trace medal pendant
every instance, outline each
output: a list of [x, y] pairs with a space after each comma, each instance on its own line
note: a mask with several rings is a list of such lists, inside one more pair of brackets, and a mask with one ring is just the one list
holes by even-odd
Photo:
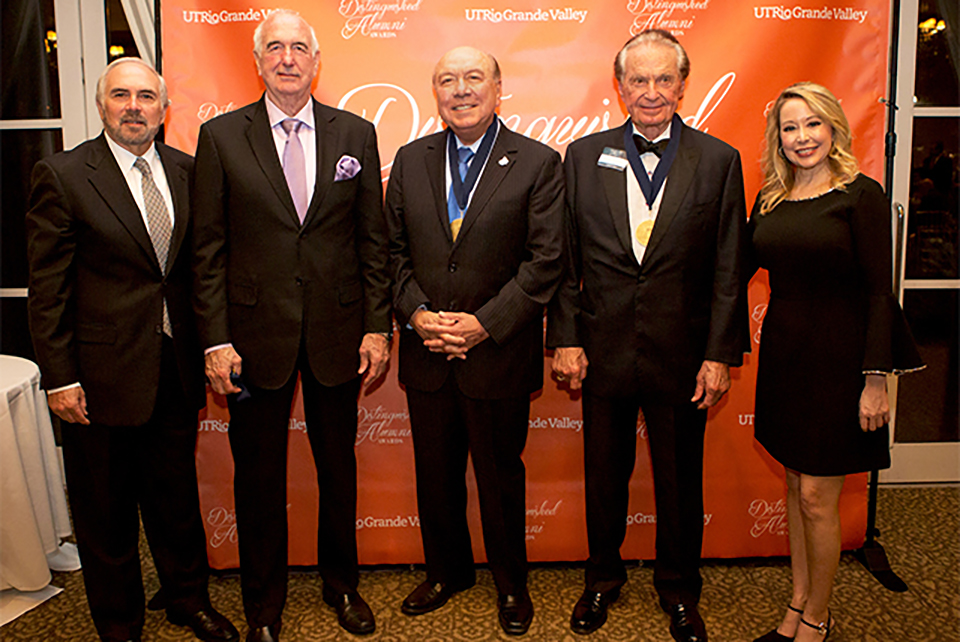
[[651, 220], [641, 222], [637, 227], [635, 233], [637, 241], [643, 246], [646, 247], [649, 243], [650, 238], [652, 233], [655, 221]]

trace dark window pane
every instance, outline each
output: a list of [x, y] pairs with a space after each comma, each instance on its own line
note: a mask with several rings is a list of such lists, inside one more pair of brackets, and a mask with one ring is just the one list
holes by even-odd
[[922, 356], [927, 366], [924, 370], [902, 376], [899, 381], [896, 426], [896, 442], [901, 443], [960, 441], [958, 423], [958, 290], [907, 290], [904, 295], [904, 309]]
[[131, 33], [122, 4], [120, 0], [105, 0], [105, 10], [107, 30], [108, 50], [108, 63], [120, 57], [140, 57], [135, 41]]
[[958, 279], [958, 155], [960, 151], [960, 118], [934, 118], [916, 117], [914, 123], [908, 237], [906, 259], [906, 278], [911, 279]]
[[960, 49], [958, 41], [958, 14], [956, 0], [921, 0], [919, 10], [918, 38], [917, 42], [915, 94], [916, 104], [926, 106], [957, 106], [960, 102], [958, 94], [958, 76]]
[[0, 119], [12, 120], [25, 119], [61, 118], [57, 60], [57, 41], [54, 21], [53, 0], [3, 0], [0, 4], [0, 37], [4, 43], [0, 51]]
[[11, 298], [5, 297], [0, 299], [0, 353], [18, 356], [34, 361], [35, 357], [29, 333], [27, 321], [27, 301], [26, 297], [18, 298]]
[[0, 250], [0, 288], [27, 288], [27, 268], [24, 220], [27, 209], [30, 185], [30, 176], [33, 166], [37, 161], [62, 149], [62, 136], [60, 130], [0, 130], [0, 165], [2, 173], [0, 180], [0, 209], [2, 215], [0, 222], [0, 236], [2, 243]]

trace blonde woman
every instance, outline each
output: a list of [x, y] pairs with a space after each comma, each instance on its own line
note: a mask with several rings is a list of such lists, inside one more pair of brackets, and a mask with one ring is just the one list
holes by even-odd
[[889, 466], [886, 373], [898, 373], [923, 367], [898, 303], [892, 292], [890, 207], [879, 183], [859, 173], [857, 160], [851, 153], [851, 131], [838, 100], [824, 87], [804, 81], [784, 90], [769, 110], [765, 135], [764, 182], [749, 220], [754, 264], [768, 270], [771, 294], [762, 332], [756, 397], [755, 438], [786, 470], [789, 537], [793, 583], [792, 599], [779, 626], [754, 642], [819, 642], [828, 638], [834, 625], [828, 605], [841, 547], [839, 497], [846, 475]]

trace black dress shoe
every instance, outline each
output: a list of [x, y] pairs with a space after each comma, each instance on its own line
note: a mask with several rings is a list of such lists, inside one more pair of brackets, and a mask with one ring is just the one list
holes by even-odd
[[154, 611], [165, 610], [167, 607], [167, 600], [163, 589], [161, 586], [148, 602], [146, 606], [147, 610]]
[[402, 602], [401, 610], [404, 614], [412, 616], [421, 615], [432, 611], [444, 606], [455, 593], [471, 587], [455, 587], [449, 584], [440, 582], [432, 583], [424, 581], [413, 590]]
[[189, 615], [172, 611], [167, 614], [167, 619], [172, 623], [179, 626], [187, 626], [191, 628], [197, 638], [206, 642], [227, 642], [239, 639], [239, 633], [232, 623], [209, 605]]
[[324, 586], [323, 593], [323, 601], [336, 610], [340, 626], [349, 632], [358, 635], [363, 635], [373, 633], [375, 629], [375, 621], [372, 611], [360, 595], [356, 592], [338, 594]]
[[607, 618], [607, 606], [619, 599], [620, 588], [604, 593], [585, 590], [575, 605], [570, 622], [571, 629], [577, 634], [589, 634], [603, 626]]
[[279, 635], [282, 623], [279, 619], [275, 624], [271, 625], [254, 628], [250, 630], [246, 637], [246, 642], [279, 642]]
[[800, 620], [800, 624], [804, 625], [810, 628], [815, 629], [823, 636], [822, 640], [828, 640], [831, 630], [836, 625], [828, 608], [828, 613], [827, 620], [816, 624], [808, 622], [801, 617]]
[[667, 606], [661, 599], [661, 607], [669, 614], [671, 621], [669, 631], [676, 642], [707, 642], [707, 636], [704, 623], [695, 604], [685, 604], [679, 603]]
[[526, 633], [533, 619], [533, 607], [528, 593], [525, 589], [522, 593], [514, 595], [499, 595], [498, 600], [498, 618], [503, 631], [509, 635], [522, 635]]

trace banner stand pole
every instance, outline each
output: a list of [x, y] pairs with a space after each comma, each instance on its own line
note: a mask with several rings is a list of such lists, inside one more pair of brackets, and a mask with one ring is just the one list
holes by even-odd
[[[879, 471], [875, 469], [870, 472], [868, 491], [868, 507], [866, 533], [866, 538], [862, 547], [854, 552], [855, 556], [868, 571], [887, 589], [896, 592], [904, 592], [908, 590], [908, 586], [891, 568], [883, 546], [875, 540], [880, 533], [876, 526], [876, 519], [879, 479]], [[889, 79], [889, 98], [885, 100], [888, 114], [885, 141], [885, 184], [888, 196], [892, 191], [896, 137], [895, 129], [898, 55], [900, 20], [900, 0], [893, 0], [891, 14], [892, 21], [891, 32]], [[899, 293], [901, 257], [902, 213], [897, 221], [897, 232], [896, 257], [894, 275], [894, 291]], [[903, 208], [897, 204], [897, 208], [901, 213]]]

